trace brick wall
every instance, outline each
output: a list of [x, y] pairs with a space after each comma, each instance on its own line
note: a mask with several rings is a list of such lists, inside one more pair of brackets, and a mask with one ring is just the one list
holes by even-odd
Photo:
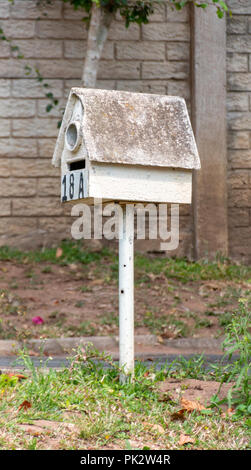
[[231, 256], [237, 259], [247, 262], [251, 262], [251, 4], [250, 0], [230, 0], [229, 3], [233, 13], [233, 18], [228, 20], [227, 29], [227, 110], [228, 136], [228, 183], [229, 187], [228, 196], [228, 203], [229, 207], [228, 211], [229, 229], [229, 247]]
[[[60, 185], [59, 172], [51, 166], [51, 159], [58, 131], [57, 123], [61, 115], [60, 107], [64, 107], [71, 86], [79, 86], [86, 44], [87, 31], [85, 25], [81, 20], [82, 14], [73, 10], [71, 6], [60, 1], [47, 8], [48, 15], [44, 16], [35, 5], [34, 0], [15, 0], [15, 7], [6, 0], [0, 2], [0, 23], [7, 37], [12, 38], [12, 45], [18, 45], [25, 58], [17, 59], [17, 51], [12, 51], [9, 43], [1, 41], [0, 48], [0, 182], [1, 188], [0, 211], [0, 243], [28, 246], [44, 243], [63, 237], [69, 232], [72, 220], [69, 216], [69, 208], [63, 207], [59, 201]], [[189, 106], [190, 91], [189, 82], [189, 64], [190, 32], [188, 10], [181, 12], [173, 12], [164, 5], [160, 5], [153, 16], [150, 24], [141, 26], [133, 24], [126, 30], [119, 15], [112, 25], [99, 67], [98, 86], [102, 88], [180, 95], [186, 98]], [[35, 74], [25, 75], [24, 65], [38, 68], [53, 94], [59, 101], [59, 106], [48, 114], [45, 109], [48, 102], [44, 95], [43, 87], [35, 78]], [[191, 231], [191, 223], [189, 217], [189, 209], [185, 207], [181, 209], [184, 215], [181, 222], [185, 229], [181, 235], [181, 249], [184, 253], [190, 245]]]
[[[58, 130], [57, 125], [71, 86], [79, 85], [85, 51], [87, 33], [80, 14], [60, 1], [47, 8], [48, 15], [44, 17], [35, 5], [34, 0], [15, 0], [15, 7], [6, 0], [0, 0], [0, 24], [6, 35], [12, 39], [12, 45], [18, 45], [26, 59], [17, 59], [17, 51], [12, 50], [9, 43], [0, 41], [0, 183], [1, 187], [0, 210], [0, 244], [12, 244], [26, 246], [49, 243], [69, 234], [71, 223], [68, 207], [62, 207], [59, 200], [60, 184], [59, 172], [50, 165]], [[185, 98], [190, 110], [190, 21], [188, 9], [181, 12], [173, 12], [164, 5], [160, 5], [147, 26], [131, 25], [127, 30], [118, 16], [112, 25], [99, 67], [98, 86], [102, 88], [180, 95]], [[233, 12], [233, 18], [228, 21], [227, 35], [228, 91], [227, 97], [228, 123], [229, 243], [231, 256], [246, 262], [250, 261], [251, 215], [251, 19], [251, 0], [228, 0]], [[193, 234], [191, 206], [180, 206], [181, 241], [178, 254], [192, 256]], [[25, 74], [24, 65], [28, 64], [38, 68], [54, 95], [59, 101], [59, 106], [48, 114], [46, 110], [47, 101], [42, 87], [35, 78], [34, 71], [30, 77]], [[157, 247], [155, 243], [149, 241], [145, 246]]]

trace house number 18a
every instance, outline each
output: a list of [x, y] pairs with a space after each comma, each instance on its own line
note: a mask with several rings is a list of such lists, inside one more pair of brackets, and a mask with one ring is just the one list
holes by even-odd
[[80, 199], [84, 197], [84, 180], [82, 171], [76, 171], [64, 175], [62, 179], [62, 186], [61, 190], [62, 198], [62, 202], [66, 202], [68, 200], [73, 200]]

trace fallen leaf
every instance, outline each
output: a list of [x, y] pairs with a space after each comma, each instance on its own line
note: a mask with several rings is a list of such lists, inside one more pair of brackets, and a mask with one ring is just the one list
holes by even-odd
[[178, 411], [171, 414], [171, 420], [174, 421], [179, 420], [183, 420], [184, 422], [185, 418], [185, 411], [187, 410], [182, 409]]
[[56, 251], [56, 258], [58, 258], [62, 256], [63, 252], [62, 248], [58, 247]]
[[188, 413], [196, 410], [198, 411], [205, 410], [206, 408], [198, 402], [194, 401], [191, 401], [184, 398], [182, 398], [180, 402], [183, 407], [183, 408], [176, 412], [172, 413], [171, 418], [171, 420], [177, 420], [181, 419], [184, 420], [185, 418], [185, 413]]
[[195, 441], [194, 439], [189, 436], [182, 434], [180, 435], [179, 444], [180, 446], [190, 443], [194, 443]]
[[227, 414], [231, 415], [232, 414], [236, 411], [235, 410], [234, 408], [228, 408], [227, 410]]
[[202, 286], [207, 288], [209, 289], [216, 290], [221, 289], [221, 285], [215, 282], [210, 282], [206, 283]]
[[189, 412], [196, 410], [200, 411], [201, 410], [205, 410], [206, 408], [198, 402], [196, 401], [191, 401], [184, 398], [181, 399], [181, 404], [183, 407], [183, 409]]
[[95, 279], [91, 281], [91, 285], [102, 285], [104, 282], [104, 280], [102, 279]]
[[18, 408], [18, 412], [19, 411], [23, 409], [25, 412], [29, 407], [30, 409], [32, 405], [31, 404], [29, 401], [26, 400], [24, 401], [23, 402]]
[[154, 424], [147, 422], [143, 422], [142, 424], [146, 427], [148, 427], [152, 429], [150, 430], [156, 431], [161, 434], [165, 433], [165, 432], [164, 428], [160, 425], [158, 424]]
[[37, 352], [33, 350], [29, 350], [29, 356], [40, 356], [39, 352]]
[[164, 344], [164, 340], [162, 336], [158, 336], [157, 338], [158, 342], [162, 344], [163, 342]]
[[42, 432], [41, 434], [42, 429], [39, 429], [38, 431], [37, 427], [32, 424], [26, 424], [18, 423], [17, 426], [22, 430], [26, 432], [26, 433], [35, 437], [37, 437], [41, 436]]
[[15, 377], [19, 379], [19, 380], [26, 379], [28, 379], [26, 378], [28, 377], [21, 374], [9, 373], [5, 374], [8, 375], [10, 377]]
[[232, 416], [233, 415], [235, 411], [234, 408], [229, 408], [225, 411], [227, 412], [224, 412], [220, 415], [224, 418], [228, 416]]
[[155, 424], [152, 426], [152, 430], [156, 431], [161, 434], [165, 433], [165, 432], [164, 428], [160, 425], [159, 424]]

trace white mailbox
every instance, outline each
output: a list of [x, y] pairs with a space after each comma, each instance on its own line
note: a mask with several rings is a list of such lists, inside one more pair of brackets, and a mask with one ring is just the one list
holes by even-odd
[[127, 201], [165, 203], [191, 203], [192, 171], [201, 167], [193, 133], [184, 99], [179, 97], [81, 88], [72, 88], [57, 141], [52, 163], [56, 166], [61, 166], [62, 175], [61, 186], [61, 197], [63, 202], [84, 199], [87, 204], [93, 204], [95, 198], [102, 198], [103, 202], [108, 201]]
[[134, 365], [134, 337], [133, 326], [134, 322], [133, 277], [134, 202], [169, 203], [190, 203], [192, 190], [192, 169], [200, 169], [200, 162], [184, 98], [179, 97], [79, 88], [73, 88], [70, 94], [56, 145], [52, 163], [56, 166], [61, 166], [61, 201], [66, 202], [82, 199], [86, 204], [92, 204], [97, 200], [117, 202], [121, 204], [119, 219], [119, 296], [120, 364], [124, 371], [121, 375], [121, 381], [127, 380], [128, 376], [133, 375]]

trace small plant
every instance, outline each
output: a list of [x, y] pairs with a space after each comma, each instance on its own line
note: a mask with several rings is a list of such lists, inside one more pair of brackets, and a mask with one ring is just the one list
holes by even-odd
[[152, 311], [147, 311], [143, 318], [143, 322], [144, 326], [148, 327], [151, 333], [168, 337], [180, 337], [185, 336], [188, 332], [188, 328], [186, 324], [181, 320], [177, 319], [174, 315], [166, 315], [156, 316]]
[[51, 266], [46, 266], [42, 268], [41, 272], [44, 273], [51, 273], [52, 271], [52, 270]]
[[91, 291], [90, 287], [86, 286], [82, 286], [80, 289], [81, 292], [83, 293], [87, 292], [91, 292]]
[[250, 333], [251, 317], [251, 312], [247, 307], [247, 299], [241, 298], [239, 301], [239, 309], [232, 315], [232, 319], [226, 327], [226, 337], [223, 343], [223, 349], [225, 352], [223, 359], [231, 360], [234, 353], [238, 353], [239, 355], [238, 359], [232, 363], [226, 368], [228, 372], [228, 382], [236, 382], [230, 390], [228, 394], [228, 402], [229, 408], [235, 407], [236, 412], [236, 416], [241, 415], [247, 415], [251, 414], [250, 376], [251, 364], [251, 337]]
[[79, 327], [75, 327], [73, 326], [69, 327], [69, 331], [70, 330], [75, 334], [87, 336], [93, 336], [95, 333], [95, 328], [90, 321], [85, 321], [80, 324]]
[[199, 319], [196, 319], [195, 328], [208, 328], [212, 326], [212, 322], [207, 319], [203, 318]]
[[0, 374], [0, 392], [3, 392], [6, 388], [10, 387], [14, 387], [17, 383], [18, 381], [18, 377], [16, 376], [10, 376], [6, 374]]
[[80, 308], [82, 308], [84, 304], [84, 302], [80, 300], [81, 301], [77, 301], [75, 304], [75, 307]]
[[221, 316], [220, 314], [219, 321], [219, 325], [223, 327], [227, 327], [232, 321], [232, 318], [233, 314], [229, 312], [224, 312]]
[[199, 355], [195, 355], [190, 358], [186, 359], [181, 356], [176, 359], [170, 364], [169, 368], [169, 374], [173, 377], [183, 379], [181, 378], [203, 379], [207, 374], [205, 364], [205, 359], [203, 354]]
[[117, 313], [113, 312], [108, 312], [110, 313], [106, 313], [103, 315], [102, 316], [99, 321], [100, 325], [106, 325], [110, 326], [113, 325], [118, 326], [119, 324], [119, 318]]

